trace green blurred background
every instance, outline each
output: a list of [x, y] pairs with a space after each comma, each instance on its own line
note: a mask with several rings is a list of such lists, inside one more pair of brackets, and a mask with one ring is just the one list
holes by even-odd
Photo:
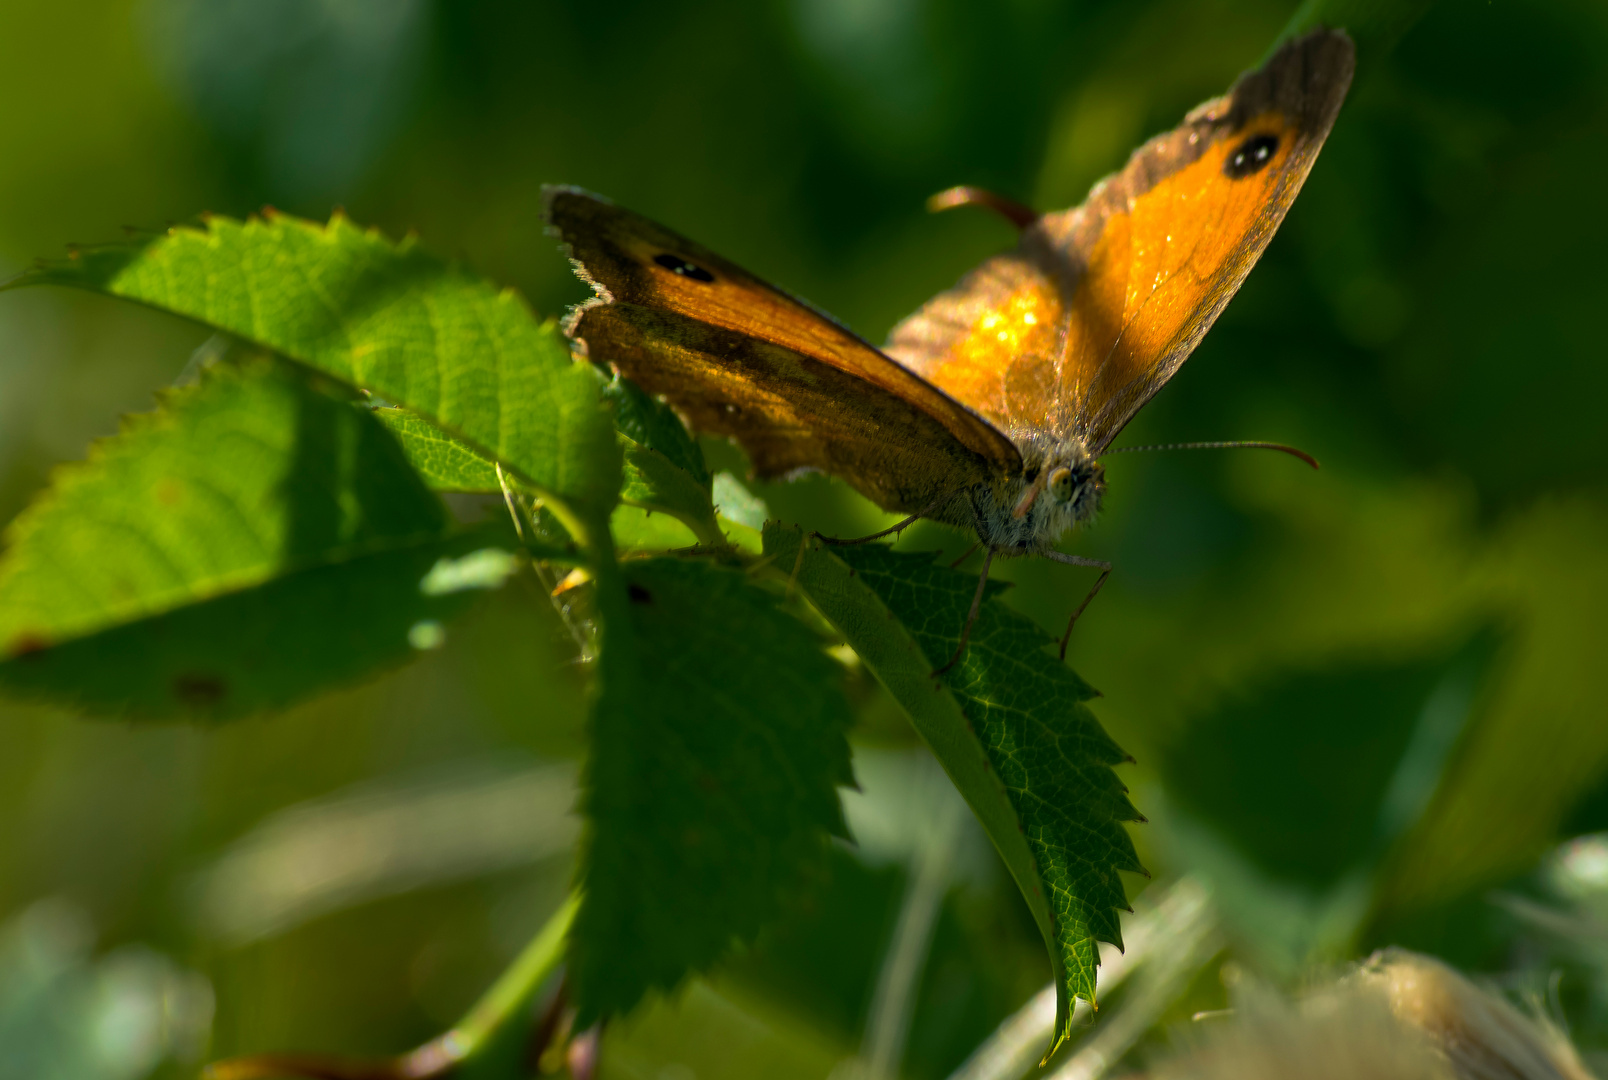
[[[1441, 0], [1386, 57], [1370, 56], [1306, 189], [1261, 263], [1194, 358], [1124, 434], [1124, 443], [1227, 438], [1283, 439], [1323, 460], [1317, 475], [1276, 454], [1144, 455], [1113, 459], [1105, 517], [1068, 546], [1118, 568], [1074, 636], [1069, 661], [1105, 694], [1095, 711], [1139, 763], [1122, 773], [1151, 822], [1133, 833], [1158, 880], [1194, 873], [1216, 890], [1232, 960], [1276, 980], [1392, 942], [1427, 949], [1515, 988], [1541, 987], [1587, 1048], [1608, 1048], [1608, 847], [1608, 717], [1600, 687], [1608, 636], [1608, 259], [1608, 9], [1597, 0]], [[555, 314], [584, 295], [538, 221], [538, 185], [575, 182], [655, 217], [833, 312], [871, 339], [1013, 236], [983, 213], [924, 214], [924, 196], [955, 183], [982, 184], [1046, 210], [1071, 204], [1140, 141], [1256, 63], [1295, 7], [1275, 0], [814, 0], [526, 3], [513, 0], [115, 0], [51, 5], [2, 0], [0, 21], [0, 272], [135, 228], [270, 205], [320, 219], [336, 205], [395, 236], [412, 231]], [[511, 586], [412, 667], [290, 711], [218, 729], [144, 728], [0, 704], [0, 1078], [183, 1076], [197, 1058], [287, 1047], [381, 1054], [419, 1042], [456, 1018], [560, 901], [571, 869], [573, 763], [581, 747], [585, 677], [551, 609]], [[850, 674], [861, 709], [857, 849], [840, 851], [833, 880], [730, 968], [610, 1033], [605, 1076], [823, 1076], [860, 1045], [883, 953], [947, 795], [895, 708], [864, 675]], [[32, 290], [0, 296], [0, 521], [178, 374], [205, 335], [184, 323], [100, 298]], [[960, 822], [909, 1038], [905, 1074], [939, 1078], [1049, 976], [1031, 920], [984, 842]], [[843, 485], [819, 479], [753, 488], [777, 516], [829, 531], [865, 532], [888, 520]], [[1055, 630], [1090, 582], [1066, 566], [1006, 563], [1013, 603]], [[917, 527], [902, 546], [959, 551], [960, 536]], [[1189, 990], [1190, 1009], [1224, 999], [1213, 968]], [[707, 444], [714, 465], [744, 471], [735, 449]]]

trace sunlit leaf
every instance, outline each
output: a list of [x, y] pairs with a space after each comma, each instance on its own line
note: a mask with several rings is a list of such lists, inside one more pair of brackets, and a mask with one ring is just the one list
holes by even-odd
[[[672, 517], [692, 531], [688, 537], [658, 545], [639, 536], [616, 536], [622, 546], [635, 548], [678, 547], [700, 542], [717, 545], [724, 541], [711, 498], [710, 479], [700, 451], [674, 413], [663, 403], [654, 402], [628, 381], [616, 379], [604, 387], [604, 399], [613, 405], [623, 459], [621, 500], [630, 507]], [[435, 425], [405, 410], [385, 408], [375, 411], [399, 439], [416, 469], [436, 490], [492, 493], [502, 490], [493, 459]], [[643, 520], [639, 514], [625, 516], [632, 526]]]
[[572, 360], [567, 342], [553, 321], [539, 322], [520, 298], [428, 253], [411, 238], [395, 243], [336, 214], [326, 226], [271, 212], [244, 222], [213, 216], [198, 227], [177, 227], [139, 243], [82, 249], [63, 262], [40, 265], [12, 285], [61, 284], [100, 291], [185, 316], [282, 354], [407, 408], [442, 427], [580, 516], [600, 521], [616, 499], [619, 460], [595, 368]]
[[389, 428], [402, 447], [409, 461], [420, 476], [431, 488], [440, 491], [493, 493], [501, 491], [495, 461], [461, 440], [453, 437], [434, 424], [404, 409], [386, 407], [374, 409], [374, 415]]

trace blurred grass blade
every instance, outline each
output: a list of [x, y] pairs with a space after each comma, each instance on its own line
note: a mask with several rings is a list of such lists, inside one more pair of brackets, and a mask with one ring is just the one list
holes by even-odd
[[[1136, 912], [1125, 921], [1126, 950], [1119, 952], [1112, 946], [1104, 948], [1099, 977], [1099, 991], [1109, 995], [1140, 967], [1159, 959], [1164, 961], [1183, 948], [1199, 953], [1200, 940], [1206, 933], [1215, 933], [1215, 909], [1202, 882], [1186, 877], [1168, 886], [1151, 886], [1135, 904]], [[949, 1080], [1017, 1080], [1029, 1074], [1055, 1030], [1056, 985], [1052, 982], [1011, 1015], [950, 1075]], [[1079, 1000], [1073, 1022], [1074, 1028], [1086, 1029], [1095, 1023], [1090, 1006]], [[1204, 963], [1210, 954], [1197, 957]]]
[[1121, 1008], [1097, 1028], [1065, 1063], [1049, 1074], [1050, 1080], [1096, 1080], [1107, 1075], [1180, 998], [1200, 971], [1222, 947], [1211, 896], [1198, 882], [1186, 879], [1168, 893], [1154, 913], [1144, 963], [1134, 979], [1136, 985], [1124, 996]]
[[214, 368], [198, 385], [164, 395], [160, 409], [128, 419], [122, 433], [95, 446], [87, 462], [60, 470], [52, 487], [12, 524], [0, 570], [0, 686], [12, 693], [40, 697], [97, 712], [149, 717], [232, 717], [280, 705], [440, 644], [443, 623], [513, 570], [514, 537], [501, 525], [461, 532], [451, 524], [441, 503], [417, 478], [392, 438], [365, 410], [311, 386], [306, 373], [261, 357], [242, 366]]
[[[571, 939], [570, 977], [579, 1028], [629, 1010], [650, 990], [668, 991], [723, 956], [734, 942], [746, 942], [824, 869], [829, 835], [846, 835], [836, 786], [852, 783], [846, 734], [851, 719], [838, 668], [808, 629], [741, 573], [701, 560], [663, 558], [621, 563], [622, 589], [598, 597], [608, 641], [600, 656], [599, 688], [582, 803], [591, 828], [582, 871], [584, 902]], [[606, 606], [624, 596], [624, 611]]]
[[938, 681], [932, 671], [954, 653], [976, 587], [975, 578], [934, 565], [930, 556], [896, 553], [883, 546], [843, 547], [804, 545], [801, 532], [773, 525], [765, 530], [765, 550], [780, 573], [797, 566], [796, 585], [831, 622], [904, 708], [988, 832], [1034, 914], [1060, 986], [1055, 1043], [1067, 1036], [1073, 996], [1096, 1000], [1097, 940], [1122, 943], [1116, 910], [1128, 908], [1118, 870], [1144, 872], [1121, 821], [1142, 820], [1110, 767], [1126, 759], [1083, 703], [1094, 691], [1048, 652], [1052, 639], [1029, 620], [992, 600], [984, 604], [964, 658]]
[[54, 284], [91, 289], [178, 314], [290, 357], [414, 411], [510, 469], [573, 517], [600, 521], [616, 500], [619, 451], [600, 401], [600, 380], [592, 366], [572, 361], [567, 342], [553, 321], [539, 322], [520, 298], [426, 252], [411, 238], [395, 244], [373, 230], [363, 230], [338, 213], [324, 226], [271, 211], [243, 222], [215, 215], [196, 227], [176, 227], [142, 242], [77, 250], [65, 261], [40, 265], [9, 285]]
[[512, 772], [494, 757], [470, 767], [458, 764], [399, 783], [367, 784], [277, 812], [238, 839], [191, 883], [197, 921], [206, 938], [232, 949], [278, 935], [326, 915], [425, 887], [486, 876], [570, 852], [579, 833], [579, 822], [571, 813], [577, 791], [573, 763], [542, 764]]

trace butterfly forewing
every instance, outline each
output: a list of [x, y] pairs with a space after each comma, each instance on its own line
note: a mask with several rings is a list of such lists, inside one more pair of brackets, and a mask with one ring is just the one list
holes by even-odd
[[1098, 455], [1139, 408], [1174, 374], [1246, 277], [1292, 203], [1335, 119], [1352, 77], [1353, 49], [1343, 32], [1318, 31], [1286, 44], [1259, 70], [1242, 77], [1228, 95], [1197, 107], [1181, 126], [1138, 149], [1121, 172], [1098, 184], [1081, 207], [1043, 217], [1024, 231], [1018, 250], [990, 260], [894, 329], [887, 353], [1005, 429], [1038, 426], [1061, 436], [1077, 435]]

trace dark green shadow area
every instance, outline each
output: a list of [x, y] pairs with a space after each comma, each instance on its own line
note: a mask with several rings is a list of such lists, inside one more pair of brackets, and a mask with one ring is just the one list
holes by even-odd
[[465, 611], [484, 591], [474, 586], [431, 596], [421, 590], [421, 582], [442, 559], [461, 559], [479, 552], [506, 554], [518, 549], [511, 531], [500, 523], [451, 537], [430, 536], [284, 576], [259, 586], [0, 662], [0, 686], [7, 694], [69, 704], [89, 713], [140, 719], [227, 720], [288, 705], [311, 694], [405, 662], [419, 650], [410, 638], [426, 647], [440, 644], [441, 624]]
[[1321, 670], [1283, 674], [1248, 694], [1227, 700], [1192, 723], [1178, 741], [1165, 749], [1159, 766], [1176, 801], [1261, 868], [1279, 879], [1321, 888], [1336, 884], [1350, 869], [1374, 862], [1426, 804], [1473, 711], [1481, 681], [1500, 644], [1497, 630], [1485, 626], [1455, 649], [1410, 659], [1362, 661]]

